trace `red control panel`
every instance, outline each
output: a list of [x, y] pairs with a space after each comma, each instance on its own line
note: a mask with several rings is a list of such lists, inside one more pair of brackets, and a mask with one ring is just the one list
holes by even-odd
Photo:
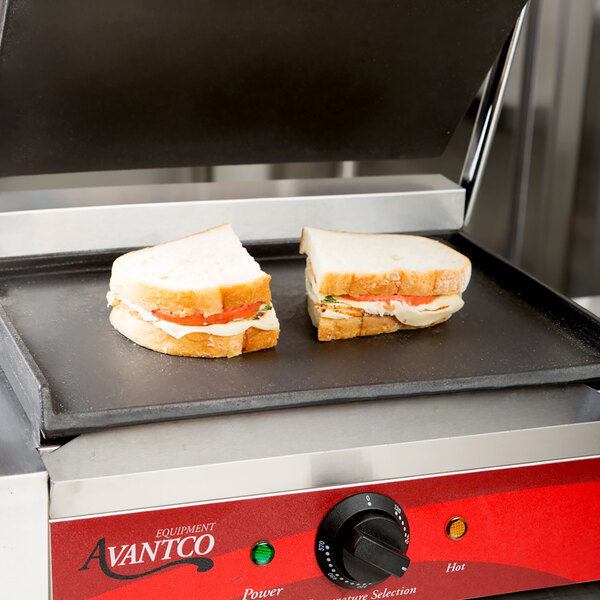
[[290, 493], [261, 497], [50, 522], [53, 600], [193, 600], [375, 600], [402, 597], [424, 600], [455, 600], [600, 579], [600, 458], [589, 459]]

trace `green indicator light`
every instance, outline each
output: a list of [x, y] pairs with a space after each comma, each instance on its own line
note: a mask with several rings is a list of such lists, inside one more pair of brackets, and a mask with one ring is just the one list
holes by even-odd
[[251, 559], [255, 564], [259, 566], [263, 566], [269, 564], [273, 559], [275, 554], [275, 550], [273, 546], [268, 542], [264, 541], [260, 541], [253, 546], [251, 550]]

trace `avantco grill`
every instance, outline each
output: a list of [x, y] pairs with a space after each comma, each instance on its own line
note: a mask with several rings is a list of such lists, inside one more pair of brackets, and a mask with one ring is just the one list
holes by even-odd
[[[0, 106], [3, 174], [200, 163], [423, 155], [440, 151], [496, 54], [501, 54], [489, 77], [460, 187], [441, 176], [282, 181], [247, 184], [188, 184], [47, 191], [3, 196], [5, 201], [90, 205], [80, 208], [8, 212], [0, 215], [0, 360], [0, 577], [5, 595], [30, 599], [150, 598], [360, 600], [400, 597], [452, 600], [597, 580], [600, 576], [600, 399], [590, 382], [600, 376], [600, 324], [592, 315], [482, 248], [461, 232], [487, 151], [522, 15], [504, 47], [522, 2], [430, 2], [333, 3], [207, 2], [169, 6], [123, 2], [82, 15], [66, 0], [52, 5], [61, 17], [59, 26], [46, 13], [47, 7], [4, 1]], [[161, 355], [134, 346], [111, 329], [104, 300], [111, 261], [122, 250], [182, 235], [229, 220], [269, 274], [282, 329], [278, 348], [229, 360], [196, 360]], [[444, 325], [427, 330], [324, 344], [317, 343], [305, 310], [302, 270], [296, 242], [303, 224], [352, 230], [425, 232], [443, 239], [471, 257], [474, 269], [464, 309]], [[205, 135], [189, 129], [200, 121]]]

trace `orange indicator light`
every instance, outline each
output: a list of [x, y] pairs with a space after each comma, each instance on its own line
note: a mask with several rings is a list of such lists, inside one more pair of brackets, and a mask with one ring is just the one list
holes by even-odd
[[461, 539], [466, 534], [467, 530], [467, 524], [466, 520], [461, 517], [455, 517], [450, 519], [446, 525], [446, 534], [450, 539], [455, 540]]

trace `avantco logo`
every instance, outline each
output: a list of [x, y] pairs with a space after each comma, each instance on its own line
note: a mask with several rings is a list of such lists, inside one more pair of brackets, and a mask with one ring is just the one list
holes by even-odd
[[[205, 556], [213, 550], [215, 543], [215, 538], [213, 533], [215, 522], [185, 526], [181, 526], [157, 530], [156, 540], [116, 545], [107, 545], [106, 538], [99, 539], [79, 571], [91, 570], [96, 560], [101, 571], [107, 576], [114, 579], [125, 580], [135, 579], [149, 575], [176, 565], [187, 564], [195, 564], [197, 572], [204, 572], [210, 570], [213, 566], [213, 561]], [[120, 573], [114, 569], [136, 565], [156, 564], [160, 565], [135, 573]]]

